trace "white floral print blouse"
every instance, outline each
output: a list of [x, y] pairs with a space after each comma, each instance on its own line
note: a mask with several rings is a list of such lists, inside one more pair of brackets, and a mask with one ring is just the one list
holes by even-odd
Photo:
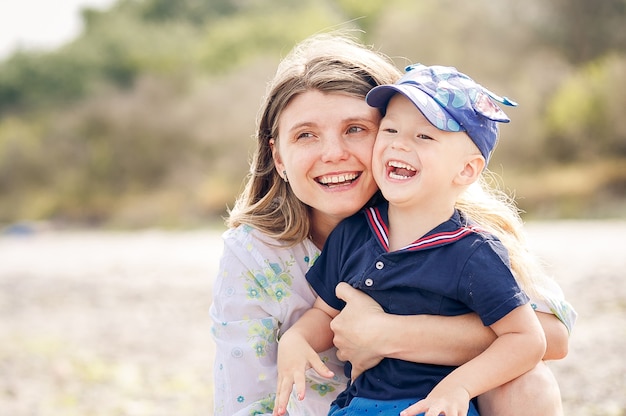
[[[237, 416], [268, 415], [272, 413], [277, 382], [276, 362], [278, 339], [314, 302], [316, 296], [305, 279], [306, 272], [319, 255], [319, 250], [309, 239], [293, 247], [286, 247], [245, 224], [222, 234], [224, 249], [217, 277], [213, 286], [213, 301], [210, 312], [213, 323], [212, 331], [216, 346], [214, 369], [214, 416]], [[331, 380], [320, 377], [312, 370], [307, 371], [307, 389], [304, 401], [290, 400], [288, 409], [290, 416], [326, 415], [336, 395], [345, 388], [347, 380], [343, 376], [343, 364], [337, 359], [334, 348], [320, 355], [336, 376]], [[534, 310], [555, 314], [571, 331], [576, 318], [576, 313], [570, 304], [565, 301], [560, 287], [554, 283], [540, 289], [543, 300], [530, 299]]]
[[[227, 231], [223, 235], [224, 249], [217, 278], [213, 286], [213, 303], [210, 310], [213, 326], [213, 334], [216, 344], [216, 355], [214, 365], [214, 412], [216, 416], [229, 415], [263, 415], [272, 413], [277, 383], [276, 362], [278, 339], [314, 302], [316, 296], [305, 279], [305, 274], [319, 254], [319, 249], [308, 240], [289, 248], [255, 230], [244, 225]], [[335, 396], [344, 389], [347, 381], [343, 376], [343, 364], [337, 359], [334, 349], [321, 354], [323, 360], [336, 375], [334, 379], [330, 380], [320, 377], [311, 369], [307, 374], [307, 389], [304, 401], [290, 400], [288, 411], [290, 415], [326, 415]]]

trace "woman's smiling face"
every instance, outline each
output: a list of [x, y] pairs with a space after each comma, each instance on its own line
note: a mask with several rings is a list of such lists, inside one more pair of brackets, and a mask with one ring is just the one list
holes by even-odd
[[310, 90], [294, 97], [284, 109], [278, 120], [278, 137], [272, 146], [276, 168], [282, 176], [285, 170], [292, 191], [300, 200], [311, 208], [312, 223], [314, 227], [319, 220], [335, 225], [344, 218], [355, 213], [373, 196], [377, 189], [371, 170], [372, 151], [378, 129], [380, 114], [378, 110], [371, 107], [361, 98], [339, 93], [325, 93], [315, 90]]

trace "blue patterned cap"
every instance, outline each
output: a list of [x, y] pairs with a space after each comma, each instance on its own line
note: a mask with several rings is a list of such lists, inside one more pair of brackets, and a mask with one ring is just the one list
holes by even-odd
[[466, 75], [459, 72], [453, 67], [437, 66], [425, 66], [421, 64], [414, 64], [406, 68], [407, 73], [394, 84], [377, 86], [370, 91], [366, 97], [366, 101], [370, 106], [378, 108], [385, 108], [393, 95], [398, 92], [408, 97], [430, 122], [440, 130], [455, 132], [465, 131], [479, 149], [487, 163], [498, 139], [498, 127], [497, 122], [509, 122], [510, 120], [497, 103], [514, 107], [518, 104], [505, 97], [500, 97], [478, 84]]

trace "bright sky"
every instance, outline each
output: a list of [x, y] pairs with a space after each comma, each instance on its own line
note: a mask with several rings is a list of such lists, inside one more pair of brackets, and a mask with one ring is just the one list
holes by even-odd
[[101, 9], [105, 9], [114, 4], [116, 0], [0, 0], [0, 60], [19, 48], [28, 49], [52, 49], [61, 45], [77, 36], [82, 31], [82, 24], [80, 14], [80, 9], [87, 6]]

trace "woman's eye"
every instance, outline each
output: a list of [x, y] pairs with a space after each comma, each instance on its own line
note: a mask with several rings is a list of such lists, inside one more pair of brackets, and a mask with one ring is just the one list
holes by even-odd
[[297, 134], [297, 139], [304, 139], [313, 137], [312, 133], [304, 132], [306, 133], [300, 133], [298, 136]]
[[357, 133], [364, 131], [364, 128], [357, 126], [351, 126], [347, 131], [348, 134], [352, 134]]

